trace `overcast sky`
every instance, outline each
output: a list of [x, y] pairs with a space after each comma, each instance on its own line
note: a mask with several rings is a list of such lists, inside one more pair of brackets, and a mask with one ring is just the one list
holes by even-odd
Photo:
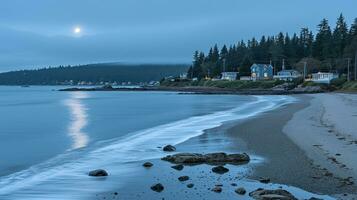
[[[193, 50], [205, 50], [214, 44], [235, 43], [241, 39], [247, 39], [254, 36], [259, 37], [264, 34], [271, 35], [280, 31], [292, 33], [297, 32], [303, 27], [308, 27], [316, 31], [316, 26], [322, 18], [328, 18], [333, 25], [341, 11], [345, 16], [349, 25], [357, 15], [357, 0], [301, 0], [297, 1], [279, 0], [147, 0], [1, 0], [0, 5], [0, 71], [71, 64], [82, 64], [102, 62], [161, 63], [191, 62]], [[80, 33], [73, 33], [76, 27], [82, 28]]]

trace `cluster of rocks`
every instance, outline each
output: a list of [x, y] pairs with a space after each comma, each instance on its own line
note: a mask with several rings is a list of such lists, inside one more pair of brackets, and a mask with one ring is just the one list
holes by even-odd
[[319, 86], [309, 86], [301, 87], [303, 86], [299, 86], [291, 90], [292, 92], [301, 93], [318, 93], [323, 92], [323, 89]]
[[273, 87], [272, 90], [279, 91], [286, 91], [290, 89], [292, 86], [293, 88], [293, 85], [295, 84], [291, 83], [286, 82], [286, 83], [281, 84]]
[[201, 164], [205, 163], [206, 164], [210, 164], [214, 165], [221, 164], [244, 164], [249, 162], [250, 161], [250, 157], [245, 153], [239, 154], [228, 154], [221, 152], [223, 153], [211, 153], [207, 154], [189, 153], [180, 153], [163, 157], [162, 160], [177, 164], [191, 164], [189, 165]]
[[[187, 153], [177, 153], [179, 154], [170, 155], [163, 157], [162, 160], [170, 162], [176, 164], [176, 165], [170, 167], [176, 170], [180, 171], [184, 169], [184, 164], [188, 165], [203, 164], [209, 164], [216, 165], [212, 168], [212, 172], [219, 174], [223, 174], [229, 172], [229, 169], [223, 166], [225, 164], [242, 164], [246, 163], [250, 161], [250, 157], [246, 153], [240, 154], [212, 153], [207, 154]], [[297, 198], [287, 191], [282, 189], [272, 190], [268, 190], [260, 188], [249, 193], [250, 197], [257, 200], [273, 200], [277, 199], [282, 200], [297, 200]], [[88, 175], [97, 177], [108, 176], [108, 174], [105, 170], [101, 169], [97, 169], [89, 172]], [[161, 192], [164, 190], [164, 186], [160, 183], [156, 183], [150, 187], [153, 191], [157, 192]], [[218, 184], [210, 190], [217, 193], [221, 193], [223, 190], [223, 184]], [[238, 187], [234, 192], [239, 195], [244, 195], [247, 193], [246, 189], [242, 187]], [[168, 145], [163, 148], [163, 151], [175, 151], [176, 149], [173, 145]], [[190, 180], [190, 176], [180, 176], [177, 181], [184, 182]], [[150, 168], [154, 165], [150, 162], [145, 162], [142, 166], [146, 168]], [[260, 178], [259, 181], [263, 183], [267, 183], [271, 180], [267, 178]], [[194, 184], [192, 183], [186, 184], [187, 188], [193, 188]], [[233, 182], [231, 185], [235, 187], [238, 185]], [[310, 198], [313, 199], [317, 198]]]

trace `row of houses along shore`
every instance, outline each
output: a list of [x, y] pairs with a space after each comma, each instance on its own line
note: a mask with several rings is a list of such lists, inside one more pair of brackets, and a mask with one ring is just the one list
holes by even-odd
[[[292, 81], [296, 79], [302, 79], [305, 81], [312, 81], [312, 82], [329, 84], [334, 79], [339, 78], [340, 75], [336, 72], [320, 72], [307, 74], [305, 69], [303, 73], [294, 69], [285, 69], [285, 65], [283, 60], [282, 70], [278, 71], [279, 72], [274, 73], [274, 67], [270, 64], [262, 64], [254, 63], [250, 68], [250, 72], [251, 70], [250, 76], [239, 76], [239, 72], [230, 71], [222, 72], [220, 77], [212, 78], [207, 78], [214, 81], [217, 80], [223, 80], [232, 81], [236, 80], [255, 81], [268, 80], [272, 80], [276, 79], [284, 81]], [[186, 79], [188, 74], [183, 74], [179, 77], [182, 79]], [[197, 78], [193, 78], [193, 80], [197, 80]]]

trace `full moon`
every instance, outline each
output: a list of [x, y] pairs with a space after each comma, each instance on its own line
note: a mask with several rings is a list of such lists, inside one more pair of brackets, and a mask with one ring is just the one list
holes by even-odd
[[80, 27], [76, 27], [74, 30], [74, 33], [77, 34], [81, 33], [81, 28]]

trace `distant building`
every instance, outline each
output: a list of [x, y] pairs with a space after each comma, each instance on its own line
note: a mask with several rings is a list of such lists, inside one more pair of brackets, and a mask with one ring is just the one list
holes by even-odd
[[187, 79], [188, 78], [188, 74], [187, 73], [184, 73], [180, 74], [179, 78], [182, 79]]
[[312, 79], [310, 79], [314, 82], [319, 83], [323, 83], [330, 84], [331, 80], [332, 80], [339, 77], [339, 75], [334, 73], [319, 72], [317, 73], [312, 74]]
[[285, 81], [292, 81], [297, 78], [302, 77], [302, 75], [299, 71], [295, 70], [284, 70], [286, 69], [279, 71], [274, 77], [274, 79], [277, 79]]
[[247, 81], [252, 80], [251, 76], [240, 76], [240, 80], [244, 80]]
[[221, 75], [221, 80], [227, 80], [232, 81], [237, 79], [238, 72], [222, 72]]
[[273, 77], [273, 66], [269, 64], [253, 64], [250, 69], [251, 69], [251, 79], [254, 80], [265, 80], [272, 79]]

